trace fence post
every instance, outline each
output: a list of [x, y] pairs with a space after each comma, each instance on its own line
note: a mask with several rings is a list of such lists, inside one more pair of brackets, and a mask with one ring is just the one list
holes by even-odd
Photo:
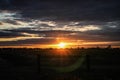
[[38, 53], [37, 58], [37, 71], [40, 75], [40, 55]]
[[87, 71], [90, 71], [90, 55], [86, 54], [86, 65]]

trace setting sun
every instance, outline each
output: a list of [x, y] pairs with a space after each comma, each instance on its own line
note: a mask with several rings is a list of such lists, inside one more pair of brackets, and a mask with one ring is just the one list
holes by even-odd
[[62, 42], [58, 44], [58, 47], [61, 48], [65, 48], [66, 47], [66, 43]]

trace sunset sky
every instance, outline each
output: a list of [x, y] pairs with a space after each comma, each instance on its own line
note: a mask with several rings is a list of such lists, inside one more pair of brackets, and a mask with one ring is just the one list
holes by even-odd
[[116, 46], [120, 46], [120, 4], [119, 0], [68, 0], [19, 0], [0, 0], [0, 47], [39, 47], [43, 48], [50, 47], [54, 47], [58, 44], [62, 42], [64, 42], [67, 46], [71, 47], [84, 46], [105, 46], [109, 45]]

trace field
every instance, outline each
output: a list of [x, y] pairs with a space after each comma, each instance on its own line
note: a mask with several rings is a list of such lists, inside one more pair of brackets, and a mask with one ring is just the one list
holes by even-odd
[[40, 48], [33, 49], [21, 48], [23, 49], [16, 48], [18, 49], [12, 48], [1, 48], [0, 51], [0, 80], [120, 80], [119, 74], [120, 72], [120, 49], [118, 48], [113, 48], [115, 49], [109, 48], [98, 48], [78, 49], [38, 49]]

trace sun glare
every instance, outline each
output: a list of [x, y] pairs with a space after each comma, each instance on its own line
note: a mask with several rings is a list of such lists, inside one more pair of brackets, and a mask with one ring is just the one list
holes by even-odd
[[66, 47], [66, 43], [62, 42], [58, 44], [58, 47], [61, 48], [65, 48]]

